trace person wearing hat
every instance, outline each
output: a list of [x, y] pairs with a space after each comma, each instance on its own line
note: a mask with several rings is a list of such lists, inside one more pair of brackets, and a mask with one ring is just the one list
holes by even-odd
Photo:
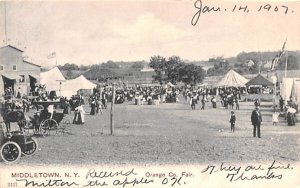
[[231, 126], [231, 132], [234, 132], [235, 128], [235, 124], [236, 118], [234, 111], [231, 111], [231, 116], [230, 120]]
[[259, 106], [257, 106], [256, 106], [254, 111], [253, 109], [251, 116], [251, 120], [253, 127], [253, 137], [256, 137], [256, 134], [259, 139], [261, 137], [260, 132], [260, 127], [262, 120], [261, 111], [260, 113]]
[[93, 97], [91, 103], [90, 104], [91, 108], [90, 115], [95, 115], [96, 106], [96, 102], [95, 97]]
[[198, 95], [197, 97], [196, 92], [194, 92], [192, 97], [190, 101], [191, 106], [192, 110], [195, 110], [195, 107], [197, 103], [197, 101]]

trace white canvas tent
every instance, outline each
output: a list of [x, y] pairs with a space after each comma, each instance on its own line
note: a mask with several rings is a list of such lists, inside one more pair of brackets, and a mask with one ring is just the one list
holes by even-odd
[[289, 101], [291, 96], [293, 100], [299, 102], [300, 100], [300, 78], [284, 78], [282, 79], [281, 90], [281, 95], [284, 101]]
[[41, 84], [46, 86], [46, 90], [49, 91], [59, 91], [60, 89], [60, 82], [65, 80], [64, 76], [62, 74], [58, 68], [56, 67], [46, 72], [44, 72], [40, 73], [41, 83]]
[[216, 86], [221, 87], [245, 87], [245, 85], [249, 80], [245, 78], [233, 70], [231, 69], [222, 79]]
[[295, 79], [293, 85], [292, 92], [292, 96], [293, 100], [297, 102], [299, 105], [300, 99], [300, 79]]
[[74, 79], [64, 81], [63, 83], [62, 81], [62, 87], [61, 85], [62, 91], [73, 91], [74, 94], [76, 94], [78, 90], [82, 90], [80, 89], [86, 90], [90, 90], [94, 89], [97, 85], [93, 83], [88, 80], [82, 75]]

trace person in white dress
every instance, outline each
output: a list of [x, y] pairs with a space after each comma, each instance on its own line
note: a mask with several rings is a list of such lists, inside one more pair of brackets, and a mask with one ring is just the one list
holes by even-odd
[[82, 105], [81, 104], [75, 108], [75, 113], [74, 111], [75, 115], [73, 121], [74, 124], [83, 124], [85, 123], [85, 119], [84, 116], [85, 112]]
[[272, 115], [272, 120], [274, 127], [279, 121], [278, 119], [279, 115], [279, 114], [276, 110]]

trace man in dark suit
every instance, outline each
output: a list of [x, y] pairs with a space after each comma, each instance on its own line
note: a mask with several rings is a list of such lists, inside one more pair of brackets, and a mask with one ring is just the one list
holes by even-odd
[[255, 110], [252, 111], [251, 120], [253, 127], [253, 137], [256, 137], [256, 132], [259, 139], [260, 137], [260, 127], [262, 120], [261, 111], [260, 113], [259, 106], [257, 106], [256, 105]]

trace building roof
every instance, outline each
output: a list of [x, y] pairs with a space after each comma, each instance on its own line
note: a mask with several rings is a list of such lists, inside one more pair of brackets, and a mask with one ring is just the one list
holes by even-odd
[[8, 47], [12, 48], [21, 52], [25, 52], [24, 51], [18, 48], [11, 45], [7, 45], [0, 48], [0, 49]]
[[41, 66], [28, 61], [24, 60], [22, 61], [24, 62], [38, 67], [42, 67]]
[[251, 79], [251, 80], [246, 83], [246, 86], [257, 85], [269, 86], [273, 86], [274, 84], [270, 81], [264, 77], [260, 74], [257, 75], [257, 76]]

